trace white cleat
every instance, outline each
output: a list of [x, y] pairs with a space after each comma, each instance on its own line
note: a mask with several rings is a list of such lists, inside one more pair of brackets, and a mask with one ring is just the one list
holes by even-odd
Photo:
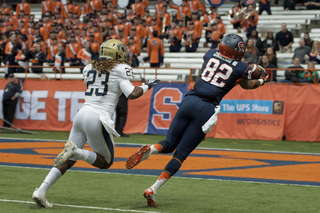
[[77, 148], [76, 144], [75, 144], [71, 141], [68, 140], [65, 145], [65, 147], [63, 151], [57, 156], [54, 162], [54, 167], [58, 167], [62, 165], [65, 161], [69, 159], [74, 155]]
[[48, 202], [46, 198], [46, 194], [41, 190], [37, 188], [36, 188], [32, 196], [33, 200], [40, 206], [46, 208], [51, 208], [53, 207], [51, 203]]
[[147, 206], [150, 207], [157, 207], [156, 204], [155, 199], [155, 195], [156, 195], [153, 190], [152, 188], [149, 188], [145, 190], [143, 196], [144, 194], [144, 196], [147, 200]]

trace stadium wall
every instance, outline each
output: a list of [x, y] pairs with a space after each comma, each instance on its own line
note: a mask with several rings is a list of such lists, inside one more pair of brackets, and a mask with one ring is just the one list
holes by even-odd
[[[217, 125], [207, 135], [207, 137], [243, 139], [274, 140], [281, 140], [284, 134], [288, 140], [299, 141], [320, 141], [320, 124], [318, 120], [320, 112], [320, 106], [318, 97], [320, 97], [320, 84], [289, 85], [269, 84], [255, 90], [244, 90], [237, 86], [223, 99]], [[17, 107], [13, 124], [22, 129], [37, 130], [70, 131], [74, 117], [84, 102], [84, 92], [86, 88], [82, 81], [69, 81], [28, 80], [23, 83], [24, 89]], [[124, 132], [128, 134], [140, 133], [157, 134], [165, 135], [176, 112], [187, 91], [193, 87], [193, 83], [160, 83], [138, 99], [129, 101], [128, 117]], [[0, 100], [2, 100], [3, 89], [7, 81], [0, 78]], [[142, 82], [133, 82], [138, 87]], [[0, 120], [3, 118], [1, 106]]]

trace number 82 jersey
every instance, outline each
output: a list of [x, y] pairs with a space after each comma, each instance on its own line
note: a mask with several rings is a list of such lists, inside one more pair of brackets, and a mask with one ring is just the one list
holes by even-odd
[[211, 49], [203, 57], [204, 61], [200, 75], [194, 86], [194, 89], [189, 91], [188, 94], [195, 94], [217, 105], [218, 105], [223, 97], [236, 85], [238, 80], [243, 79], [251, 80], [251, 69], [246, 63], [228, 58], [219, 53], [219, 51], [215, 49]]

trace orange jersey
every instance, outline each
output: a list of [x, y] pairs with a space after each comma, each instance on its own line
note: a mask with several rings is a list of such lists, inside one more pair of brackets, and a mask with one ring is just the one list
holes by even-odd
[[83, 15], [84, 15], [88, 14], [90, 10], [89, 7], [89, 3], [84, 3], [83, 6]]
[[73, 6], [72, 12], [75, 13], [77, 13], [79, 17], [80, 17], [82, 13], [81, 8], [79, 5], [75, 5], [77, 6]]
[[114, 27], [115, 33], [119, 34], [118, 33], [118, 32], [120, 29], [123, 30], [124, 37], [127, 37], [129, 34], [129, 30], [127, 25], [125, 24], [121, 24], [119, 25], [115, 25]]
[[191, 12], [195, 12], [195, 11], [199, 10], [199, 1], [195, 0], [190, 0], [187, 2], [187, 6], [190, 8]]
[[186, 6], [184, 7], [180, 6], [176, 6], [171, 3], [169, 4], [170, 8], [176, 9], [177, 11], [177, 19], [180, 20], [181, 20], [183, 15], [184, 17], [188, 16], [190, 17], [191, 16], [191, 12], [190, 8]]
[[100, 46], [101, 45], [97, 42], [91, 42], [91, 45], [90, 43], [92, 51], [97, 52], [99, 52]]
[[161, 31], [158, 25], [152, 25], [154, 26], [149, 26], [146, 28], [148, 33], [148, 37], [149, 35], [152, 39], [154, 37], [152, 33], [154, 31], [158, 31], [158, 35], [162, 34], [161, 33]]
[[68, 4], [63, 6], [63, 10], [61, 10], [61, 17], [68, 18], [68, 14], [70, 11], [73, 12], [73, 8], [74, 8], [73, 4]]
[[31, 10], [30, 8], [30, 4], [28, 3], [19, 3], [18, 5], [17, 3], [16, 10], [16, 15], [20, 16], [18, 15], [20, 15], [20, 11], [23, 10], [25, 14], [31, 15], [30, 14]]
[[19, 30], [21, 34], [23, 34], [28, 35], [29, 33], [28, 28], [23, 27], [25, 28], [20, 28]]
[[128, 38], [123, 36], [124, 37], [120, 38], [118, 37], [117, 39], [124, 43], [126, 46], [130, 43], [129, 42]]
[[83, 48], [79, 50], [77, 54], [77, 58], [81, 60], [84, 65], [85, 65], [91, 60], [92, 54]]
[[202, 22], [201, 20], [202, 24], [208, 23], [206, 24], [210, 25], [209, 24], [214, 22], [216, 17], [218, 14], [214, 13], [210, 13], [212, 14], [205, 14], [203, 17]]
[[49, 35], [50, 29], [46, 28], [48, 27], [43, 26], [41, 27], [40, 28], [40, 33], [45, 41], [46, 40], [47, 40]]
[[52, 1], [50, 0], [45, 0], [47, 1], [43, 1], [41, 2], [42, 14], [44, 14], [46, 12], [52, 12]]
[[143, 3], [144, 8], [148, 8], [149, 4], [149, 0], [142, 0], [142, 5]]
[[53, 1], [52, 4], [52, 13], [59, 12], [59, 8], [58, 10], [59, 7], [61, 12], [62, 11], [63, 5], [61, 1]]
[[149, 16], [145, 18], [146, 23], [149, 25], [151, 25], [152, 21], [152, 17], [150, 16]]
[[182, 37], [182, 33], [181, 33], [180, 29], [176, 28], [169, 30], [169, 34], [172, 39], [170, 41], [171, 45], [175, 45], [173, 44], [175, 43], [173, 38], [175, 38], [176, 42], [177, 42], [181, 41]]
[[59, 31], [57, 39], [59, 43], [67, 41], [66, 40], [66, 35], [65, 31], [61, 30], [63, 31]]
[[[231, 7], [232, 14], [230, 14], [233, 18], [236, 14], [236, 13], [240, 11], [241, 7], [233, 7], [232, 9]], [[240, 23], [240, 19], [239, 18], [234, 20], [233, 19], [231, 20], [230, 21], [231, 24], [235, 24]]]
[[9, 14], [10, 16], [10, 8], [8, 7], [2, 9], [2, 14]]
[[[187, 45], [191, 44], [189, 43], [192, 42], [191, 43], [195, 42], [198, 36], [198, 34], [196, 30], [195, 29], [193, 30], [187, 31], [185, 35], [186, 46]], [[191, 37], [191, 40], [190, 39]]]
[[220, 31], [222, 35], [224, 35], [226, 31], [225, 29], [225, 25], [223, 23], [219, 23], [218, 22], [217, 27]]
[[98, 32], [94, 33], [94, 40], [101, 44], [103, 43], [103, 37], [102, 33]]
[[[136, 57], [135, 58], [140, 55], [141, 51], [141, 47], [137, 44], [133, 43], [135, 44], [130, 45], [129, 48], [130, 54], [135, 54]], [[132, 56], [131, 56], [132, 58], [134, 57]]]
[[47, 48], [47, 58], [51, 60], [54, 60], [55, 55], [58, 53], [58, 44], [51, 46]]
[[74, 43], [67, 44], [66, 47], [66, 58], [72, 58], [72, 59], [76, 58], [77, 53], [80, 51], [81, 47], [81, 46], [78, 42], [74, 42]]
[[171, 21], [171, 17], [170, 13], [166, 12], [168, 13], [160, 14], [158, 14], [158, 18], [160, 22], [161, 28], [163, 24], [163, 20], [161, 23], [160, 18], [162, 17], [163, 18], [162, 21], [165, 17], [166, 21], [165, 19], [165, 24], [166, 26], [170, 26]]
[[162, 12], [163, 8], [162, 10], [164, 4], [166, 3], [161, 2], [163, 3], [156, 4], [155, 7], [155, 15], [157, 15], [157, 14]]
[[89, 6], [89, 10], [91, 13], [95, 13], [96, 10], [101, 10], [103, 8], [103, 4], [102, 4], [101, 0], [91, 0], [89, 4], [90, 8]]
[[241, 24], [241, 28], [246, 27], [244, 28], [249, 28], [251, 25], [251, 27], [256, 26], [258, 22], [259, 16], [257, 12], [252, 12], [254, 13], [250, 16], [249, 17], [248, 19], [244, 19]]
[[201, 14], [204, 15], [206, 14], [206, 9], [205, 4], [204, 4], [200, 2], [199, 5], [199, 9], [201, 10]]
[[193, 21], [194, 25], [194, 29], [197, 31], [197, 35], [200, 35], [201, 37], [202, 33], [202, 27], [203, 29], [202, 24], [199, 20], [195, 20], [197, 21]]
[[164, 56], [164, 43], [161, 39], [157, 38], [152, 38], [148, 40], [147, 47], [147, 52], [149, 56], [149, 62], [152, 63], [161, 63], [161, 61], [159, 59]]
[[132, 10], [135, 15], [140, 15], [140, 17], [143, 17], [145, 12], [145, 8], [144, 8], [142, 3], [136, 3], [131, 5]]
[[143, 25], [139, 24], [133, 27], [136, 29], [136, 33], [140, 38], [144, 38], [145, 34]]

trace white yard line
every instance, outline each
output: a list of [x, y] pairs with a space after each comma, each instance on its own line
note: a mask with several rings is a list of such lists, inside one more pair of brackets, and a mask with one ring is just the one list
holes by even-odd
[[[71, 205], [57, 204], [53, 204], [54, 206], [58, 206], [74, 208], [89, 209], [94, 209], [101, 210], [112, 211], [127, 212], [144, 213], [158, 213], [160, 212], [148, 211], [132, 210], [128, 210], [112, 208], [97, 207], [91, 206], [87, 206]], [[6, 202], [21, 203], [32, 204], [36, 204], [35, 202], [27, 201], [14, 200], [0, 199], [0, 202]]]

